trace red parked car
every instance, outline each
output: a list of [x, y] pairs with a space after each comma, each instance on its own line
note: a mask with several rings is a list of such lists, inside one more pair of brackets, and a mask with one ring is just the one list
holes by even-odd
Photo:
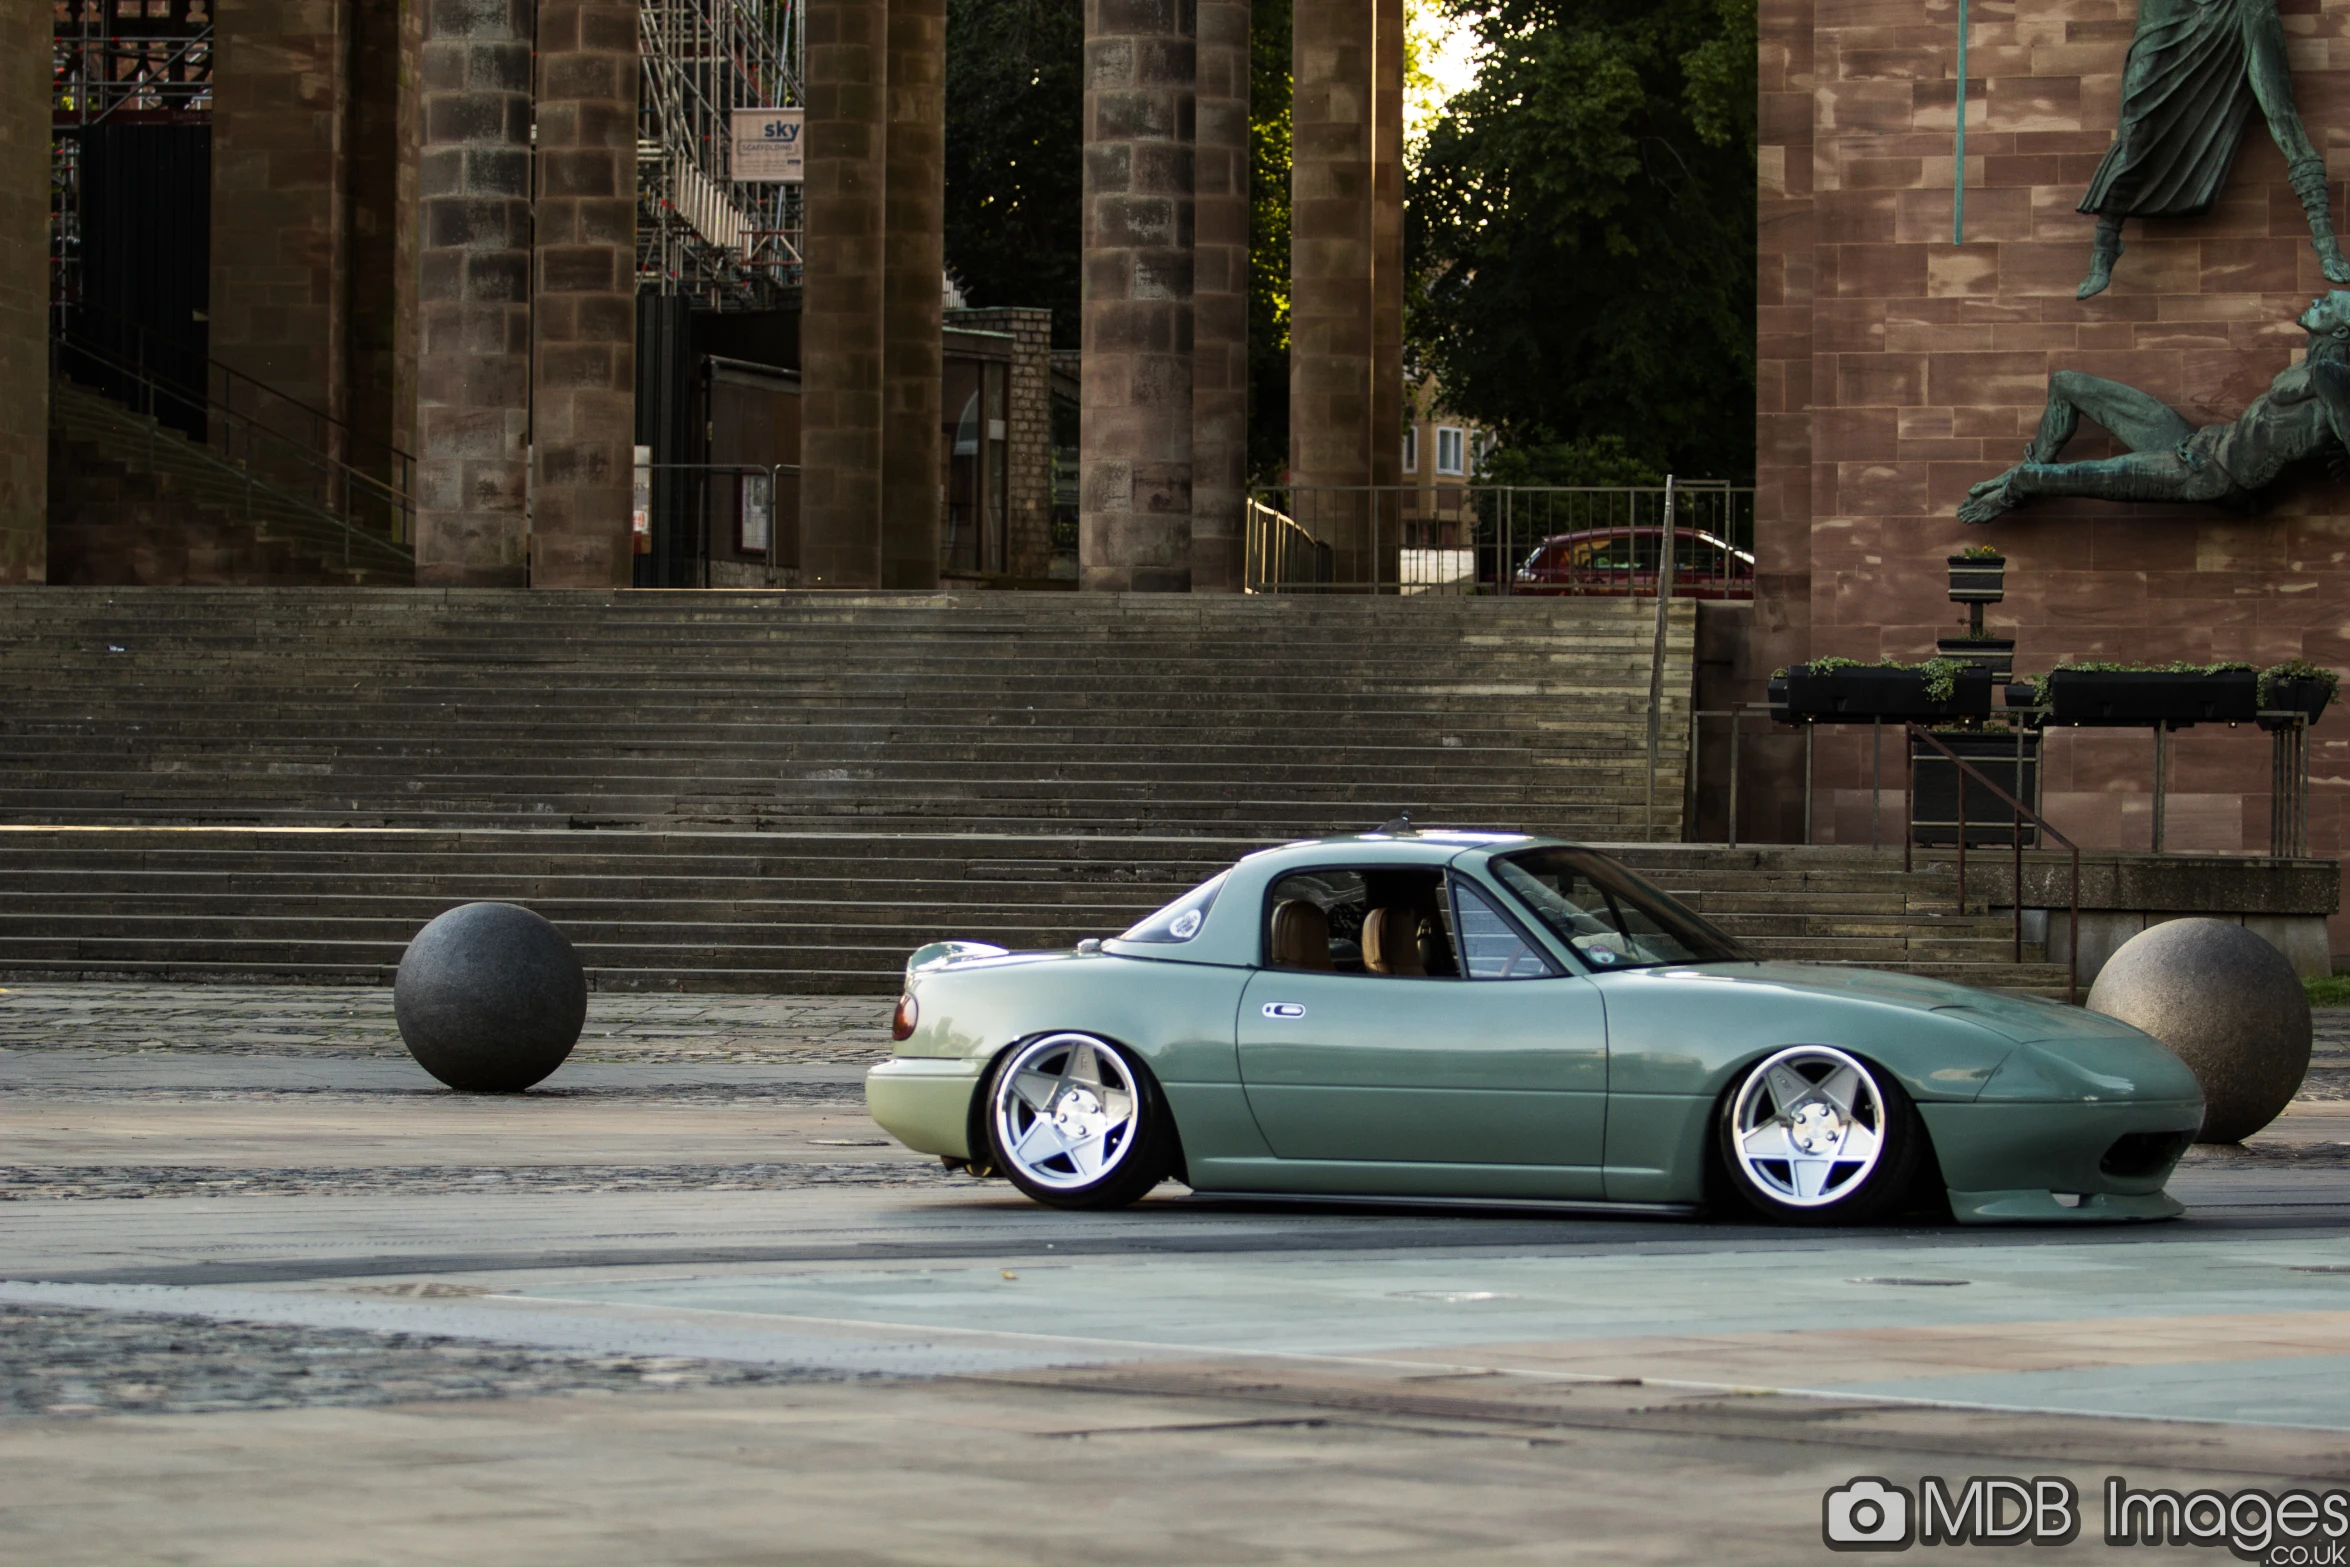
[[[1515, 570], [1509, 590], [1515, 594], [1650, 596], [1656, 594], [1662, 525], [1627, 525], [1580, 530], [1551, 536], [1531, 551]], [[1753, 595], [1754, 554], [1707, 531], [1677, 527], [1674, 534], [1675, 572], [1672, 592], [1677, 596], [1705, 599], [1747, 599]]]

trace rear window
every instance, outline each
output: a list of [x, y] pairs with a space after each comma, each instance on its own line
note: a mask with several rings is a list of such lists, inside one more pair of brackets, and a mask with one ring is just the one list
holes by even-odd
[[1192, 890], [1123, 933], [1119, 940], [1138, 943], [1176, 944], [1192, 940], [1204, 925], [1205, 918], [1228, 876], [1228, 870]]

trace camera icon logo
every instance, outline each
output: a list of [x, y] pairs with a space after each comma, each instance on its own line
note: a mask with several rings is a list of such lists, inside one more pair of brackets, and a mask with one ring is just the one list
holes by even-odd
[[1823, 1541], [1831, 1551], [1875, 1551], [1896, 1552], [1908, 1549], [1915, 1539], [1912, 1492], [1875, 1476], [1860, 1476], [1826, 1492], [1823, 1499]]

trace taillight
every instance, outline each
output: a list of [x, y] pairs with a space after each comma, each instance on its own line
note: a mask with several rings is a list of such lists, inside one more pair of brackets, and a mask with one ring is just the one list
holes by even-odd
[[915, 999], [911, 993], [905, 993], [899, 998], [893, 1019], [892, 1034], [893, 1041], [902, 1041], [910, 1037], [915, 1030], [918, 1018], [918, 1007]]

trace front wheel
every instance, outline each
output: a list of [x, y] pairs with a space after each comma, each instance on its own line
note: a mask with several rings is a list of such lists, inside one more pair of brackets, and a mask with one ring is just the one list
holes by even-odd
[[1171, 1139], [1163, 1106], [1152, 1079], [1119, 1047], [1089, 1035], [1059, 1032], [1025, 1044], [1006, 1054], [990, 1080], [986, 1104], [986, 1132], [992, 1163], [1025, 1195], [1052, 1206], [1099, 1209], [1131, 1205], [1160, 1183], [1172, 1169]]
[[1909, 1096], [1890, 1075], [1841, 1050], [1823, 1045], [1784, 1048], [1754, 1065], [1725, 1104], [1720, 1121], [1720, 1144], [1731, 1184], [1748, 1207], [1772, 1220], [1793, 1223], [1864, 1223], [1895, 1211], [1907, 1197], [1924, 1142]]

